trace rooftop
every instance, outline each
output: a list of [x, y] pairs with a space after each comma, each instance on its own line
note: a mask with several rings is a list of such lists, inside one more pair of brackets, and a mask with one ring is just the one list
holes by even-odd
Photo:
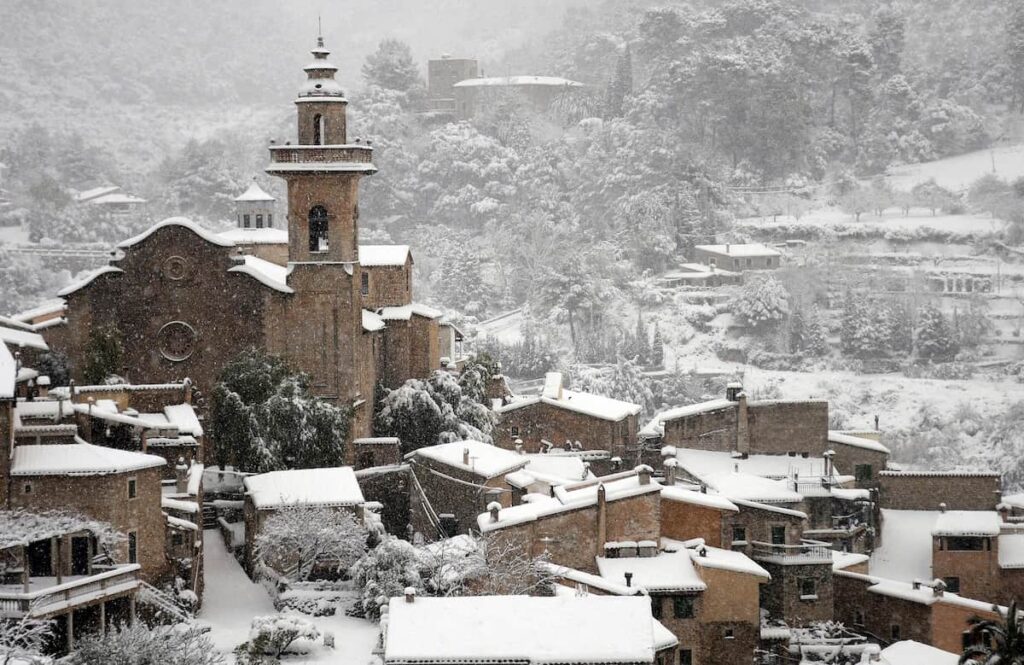
[[164, 458], [139, 452], [120, 450], [90, 444], [83, 441], [75, 444], [21, 445], [15, 447], [11, 469], [11, 476], [90, 475], [100, 475], [116, 473], [122, 473], [163, 466], [167, 463]]
[[828, 435], [828, 441], [831, 443], [836, 443], [889, 454], [890, 450], [885, 446], [875, 440], [865, 437], [855, 436], [834, 430], [829, 430]]
[[940, 513], [937, 517], [931, 532], [933, 536], [995, 537], [1000, 534], [1002, 521], [1000, 515], [994, 511], [948, 511]]
[[656, 437], [664, 435], [664, 422], [714, 411], [736, 407], [737, 403], [726, 399], [722, 398], [673, 408], [657, 414], [640, 432], [641, 436]]
[[287, 284], [287, 278], [290, 268], [250, 255], [239, 256], [240, 263], [228, 269], [229, 272], [237, 272], [246, 274], [256, 279], [263, 284], [278, 291], [285, 293], [291, 293], [295, 292]]
[[288, 234], [287, 230], [278, 228], [262, 227], [264, 228], [235, 228], [218, 234], [220, 238], [231, 242], [237, 245], [269, 245], [276, 244], [287, 245], [288, 241]]
[[[530, 462], [525, 456], [490, 444], [477, 441], [458, 441], [420, 448], [413, 453], [413, 457], [422, 457], [487, 478], [493, 478], [525, 467]], [[468, 450], [468, 464], [463, 463]]]
[[245, 477], [243, 481], [247, 494], [251, 496], [254, 506], [258, 509], [273, 509], [295, 504], [322, 507], [359, 505], [364, 503], [364, 498], [351, 466], [327, 468], [286, 470]]
[[582, 83], [559, 77], [521, 75], [517, 76], [497, 77], [485, 77], [468, 79], [454, 83], [453, 88], [465, 88], [501, 86], [510, 87], [533, 86], [579, 88], [585, 87]]
[[0, 341], [7, 345], [17, 348], [22, 347], [39, 350], [48, 351], [49, 347], [42, 336], [35, 332], [9, 327], [0, 326]]
[[385, 307], [378, 310], [377, 314], [384, 320], [410, 320], [413, 315], [419, 316], [432, 319], [441, 317], [442, 312], [428, 306], [416, 303], [412, 303], [408, 305], [393, 307]]
[[615, 583], [626, 584], [626, 573], [632, 574], [632, 584], [645, 589], [650, 593], [669, 592], [697, 592], [706, 590], [707, 586], [696, 571], [687, 552], [662, 552], [653, 557], [595, 558], [601, 576]]
[[749, 243], [747, 244], [729, 244], [707, 245], [697, 245], [694, 249], [715, 253], [727, 255], [735, 257], [773, 257], [780, 256], [780, 252], [763, 244], [757, 243]]
[[660, 640], [656, 637], [649, 599], [641, 596], [567, 596], [545, 597], [513, 596], [479, 596], [438, 598], [421, 597], [410, 603], [403, 598], [391, 598], [384, 644], [384, 661], [386, 665], [438, 662], [465, 663], [508, 663], [538, 665], [582, 663], [653, 663]]
[[368, 267], [383, 266], [404, 266], [410, 255], [410, 247], [406, 245], [358, 245], [359, 265]]
[[240, 195], [233, 200], [236, 202], [274, 202], [276, 199], [261, 188], [254, 178], [247, 189]]
[[499, 413], [506, 413], [521, 408], [542, 403], [606, 420], [617, 422], [631, 415], [638, 415], [642, 409], [640, 405], [594, 394], [569, 390], [563, 387], [563, 375], [559, 372], [549, 372], [546, 376], [542, 395], [517, 399], [494, 410]]
[[957, 665], [959, 661], [959, 655], [944, 651], [931, 646], [914, 641], [907, 640], [894, 643], [881, 651], [881, 665]]

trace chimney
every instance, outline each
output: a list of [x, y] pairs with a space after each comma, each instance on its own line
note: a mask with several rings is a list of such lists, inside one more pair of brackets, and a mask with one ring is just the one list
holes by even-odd
[[625, 572], [624, 574], [626, 586], [631, 588], [631, 581], [633, 576], [633, 572]]
[[666, 485], [670, 486], [675, 485], [678, 462], [676, 458], [669, 458], [664, 461], [665, 473], [665, 479]]
[[736, 450], [743, 455], [749, 455], [750, 451], [750, 445], [747, 398], [745, 393], [741, 390], [737, 395], [737, 429]]
[[638, 476], [639, 484], [643, 486], [650, 484], [651, 479], [651, 475], [653, 471], [650, 466], [642, 464], [634, 468], [634, 470]]
[[912, 588], [915, 590], [919, 590], [921, 585], [921, 583], [919, 580], [915, 579], [912, 583]]
[[416, 589], [410, 586], [405, 588], [404, 591], [405, 603], [414, 603], [416, 594]]
[[523, 447], [523, 440], [520, 438], [516, 438], [514, 444], [515, 451], [522, 456], [524, 454]]
[[469, 466], [470, 462], [470, 453], [469, 448], [463, 448], [463, 457], [462, 462], [464, 466]]
[[726, 399], [734, 402], [738, 401], [738, 396], [743, 390], [742, 384], [739, 382], [731, 382], [727, 384], [726, 391]]
[[188, 404], [192, 404], [192, 382], [190, 378], [186, 377], [183, 381], [182, 385], [183, 389], [183, 402]]
[[707, 548], [702, 546], [698, 551], [698, 555], [703, 558], [707, 558]]
[[700, 485], [700, 493], [705, 494], [707, 493], [707, 485], [702, 482]]
[[182, 494], [187, 493], [188, 481], [188, 468], [183, 457], [179, 456], [174, 469], [175, 473], [175, 488], [177, 493]]
[[487, 509], [490, 514], [490, 519], [493, 524], [499, 521], [500, 517], [501, 504], [497, 501], [493, 501], [488, 504]]
[[726, 242], [725, 249], [726, 254], [729, 254], [730, 252], [730, 244]]
[[946, 589], [946, 585], [944, 581], [940, 579], [935, 579], [932, 584], [933, 594], [936, 597], [942, 597]]
[[947, 505], [944, 501], [939, 504], [939, 508], [941, 513], [945, 513], [947, 509]]
[[49, 376], [45, 375], [38, 377], [36, 384], [38, 388], [38, 396], [41, 398], [46, 398], [48, 394], [51, 383]]
[[598, 537], [597, 542], [601, 548], [607, 540], [607, 518], [606, 495], [606, 490], [603, 483], [599, 483], [597, 489], [597, 517]]

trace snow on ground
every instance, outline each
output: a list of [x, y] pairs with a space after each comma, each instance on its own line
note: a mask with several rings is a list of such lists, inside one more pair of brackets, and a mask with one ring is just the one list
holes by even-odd
[[981, 150], [930, 162], [901, 166], [890, 169], [888, 180], [895, 189], [908, 191], [916, 184], [934, 178], [939, 185], [955, 191], [966, 189], [973, 182], [979, 178], [994, 171], [996, 175], [1005, 180], [1011, 180], [1024, 175], [1024, 144]]
[[521, 309], [515, 309], [482, 322], [478, 326], [479, 336], [492, 338], [504, 344], [511, 344], [522, 340], [521, 327], [523, 323], [523, 313]]
[[873, 552], [869, 564], [869, 573], [873, 575], [904, 582], [932, 579], [932, 529], [941, 512], [937, 511], [913, 511], [882, 509], [882, 545]]
[[896, 230], [910, 231], [919, 228], [928, 228], [951, 233], [968, 233], [993, 234], [1002, 231], [1006, 223], [985, 213], [952, 215], [946, 214], [931, 215], [931, 211], [921, 208], [911, 208], [908, 216], [904, 217], [898, 209], [894, 207], [886, 210], [880, 218], [869, 212], [862, 214], [858, 222], [853, 215], [836, 208], [822, 208], [809, 212], [798, 219], [787, 215], [780, 215], [775, 218], [767, 217], [757, 217], [738, 219], [734, 224], [738, 231], [746, 227], [757, 227], [763, 229], [774, 227], [788, 227], [795, 224], [805, 226], [834, 227], [866, 229], [879, 229], [880, 233]]
[[[248, 639], [252, 617], [277, 613], [264, 587], [252, 582], [225, 546], [219, 532], [211, 529], [204, 533], [204, 567], [205, 589], [202, 608], [197, 618], [211, 627], [210, 637], [215, 647], [229, 657], [236, 646]], [[379, 665], [380, 659], [371, 654], [376, 645], [379, 632], [378, 626], [365, 620], [345, 616], [344, 608], [339, 608], [335, 616], [314, 617], [302, 615], [314, 623], [322, 633], [334, 633], [336, 647], [334, 651], [320, 649], [305, 656], [288, 656], [284, 663], [344, 663], [348, 665]]]

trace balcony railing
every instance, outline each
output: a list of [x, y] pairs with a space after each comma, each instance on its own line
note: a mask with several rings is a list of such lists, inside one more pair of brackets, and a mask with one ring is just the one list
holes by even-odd
[[758, 541], [751, 541], [752, 552], [751, 557], [756, 560], [765, 561], [790, 565], [797, 564], [811, 564], [832, 563], [832, 551], [830, 545], [824, 542], [804, 540], [800, 545], [775, 544]]
[[272, 163], [371, 163], [372, 151], [369, 146], [355, 145], [344, 145], [330, 146], [317, 145], [313, 146], [274, 146], [270, 148]]
[[[129, 564], [116, 567], [112, 570], [71, 580], [58, 585], [48, 586], [29, 580], [29, 591], [10, 592], [8, 587], [0, 590], [0, 617], [18, 617], [28, 615], [39, 617], [53, 614], [96, 602], [107, 597], [136, 589], [139, 585], [138, 571], [141, 567], [137, 564]], [[33, 585], [43, 587], [33, 589]]]

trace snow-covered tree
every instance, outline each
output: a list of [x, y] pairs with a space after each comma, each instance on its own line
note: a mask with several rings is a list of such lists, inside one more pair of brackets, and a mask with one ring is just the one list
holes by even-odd
[[959, 350], [959, 344], [956, 334], [945, 315], [936, 307], [929, 305], [921, 309], [916, 332], [916, 344], [918, 355], [923, 358], [934, 360], [951, 359]]
[[475, 538], [466, 534], [432, 543], [419, 548], [420, 570], [425, 592], [433, 595], [452, 596], [477, 595], [550, 595], [554, 577], [547, 555], [532, 556], [527, 545], [515, 540], [500, 538]]
[[773, 277], [769, 277], [745, 283], [732, 305], [734, 314], [748, 325], [756, 329], [767, 329], [773, 327], [785, 319], [789, 313], [789, 295], [784, 285]]
[[149, 627], [140, 621], [131, 626], [123, 625], [107, 631], [106, 635], [92, 634], [81, 638], [76, 644], [76, 650], [70, 659], [74, 665], [223, 665], [225, 658], [219, 653], [201, 628], [193, 625], [182, 624]]
[[607, 367], [598, 369], [581, 366], [573, 374], [572, 386], [574, 390], [600, 395], [640, 405], [646, 413], [652, 412], [656, 406], [654, 402], [654, 396], [635, 359], [619, 357], [616, 363]]
[[294, 504], [276, 511], [267, 518], [254, 542], [256, 555], [264, 564], [297, 581], [307, 581], [313, 573], [341, 575], [366, 553], [368, 534], [367, 528], [347, 511]]
[[422, 80], [410, 47], [403, 41], [387, 37], [380, 42], [375, 52], [368, 55], [362, 67], [362, 75], [367, 84], [407, 94], [411, 93], [422, 86]]
[[89, 329], [89, 337], [84, 354], [83, 377], [88, 384], [102, 384], [110, 375], [120, 373], [123, 355], [123, 345], [120, 332], [115, 326], [109, 326], [95, 325]]
[[420, 560], [416, 548], [408, 542], [392, 536], [387, 536], [351, 568], [351, 576], [361, 591], [361, 595], [354, 609], [355, 614], [376, 621], [380, 620], [380, 609], [392, 597], [401, 595], [406, 587], [422, 589], [422, 581], [420, 573]]
[[298, 615], [286, 614], [274, 614], [276, 615], [258, 616], [252, 619], [248, 641], [235, 648], [236, 659], [243, 665], [256, 665], [268, 662], [265, 658], [270, 657], [270, 662], [279, 662], [282, 655], [290, 653], [301, 654], [308, 653], [313, 645], [320, 637], [320, 631], [311, 621]]
[[0, 665], [41, 665], [50, 662], [50, 658], [45, 658], [42, 654], [46, 644], [53, 631], [53, 625], [51, 621], [35, 619], [27, 614], [20, 618], [0, 618]]

